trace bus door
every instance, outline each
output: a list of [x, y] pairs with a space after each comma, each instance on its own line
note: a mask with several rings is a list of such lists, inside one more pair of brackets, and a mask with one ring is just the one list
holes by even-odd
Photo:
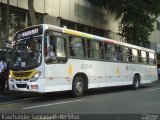
[[66, 37], [60, 33], [58, 33], [51, 31], [47, 31], [45, 36], [44, 43], [44, 52], [45, 68], [46, 86], [46, 91], [57, 91], [69, 89], [70, 82], [69, 81], [67, 78], [68, 76], [68, 65], [66, 64], [67, 60], [66, 51]]

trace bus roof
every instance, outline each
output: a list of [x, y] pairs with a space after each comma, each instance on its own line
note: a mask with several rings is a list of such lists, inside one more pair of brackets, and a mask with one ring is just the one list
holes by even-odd
[[[92, 39], [98, 41], [106, 42], [107, 43], [116, 44], [129, 47], [137, 49], [139, 49], [150, 52], [155, 52], [154, 50], [142, 47], [127, 43], [115, 40], [110, 39], [108, 38], [102, 37], [95, 35], [90, 34], [78, 31], [69, 29], [67, 28], [60, 27], [48, 24], [41, 24], [39, 25], [35, 25], [38, 26], [42, 26], [46, 29], [48, 29], [58, 32], [69, 34], [81, 37], [86, 37], [84, 38]], [[32, 26], [28, 28], [34, 27]], [[23, 31], [21, 30], [17, 32]], [[24, 28], [23, 30], [25, 30]]]

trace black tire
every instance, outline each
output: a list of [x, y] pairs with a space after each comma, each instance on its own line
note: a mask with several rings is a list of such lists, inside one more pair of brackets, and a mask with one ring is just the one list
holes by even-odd
[[133, 88], [135, 89], [139, 89], [140, 87], [140, 76], [139, 75], [135, 75], [133, 79]]
[[81, 76], [76, 76], [73, 81], [72, 88], [72, 93], [74, 97], [79, 97], [83, 95], [84, 91], [84, 78]]

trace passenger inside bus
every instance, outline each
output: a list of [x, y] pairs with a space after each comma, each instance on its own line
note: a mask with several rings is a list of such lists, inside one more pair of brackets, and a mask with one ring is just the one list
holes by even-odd
[[46, 59], [47, 63], [51, 63], [56, 60], [56, 56], [54, 52], [53, 51], [53, 46], [51, 45], [50, 44], [47, 48], [47, 54]]
[[51, 45], [49, 45], [47, 49], [48, 56], [52, 58], [51, 59], [55, 60], [56, 58], [55, 53], [53, 51], [53, 46]]

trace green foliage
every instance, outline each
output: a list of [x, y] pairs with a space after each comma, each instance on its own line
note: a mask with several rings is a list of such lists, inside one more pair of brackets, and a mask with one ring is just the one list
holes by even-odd
[[148, 43], [149, 37], [154, 30], [154, 26], [153, 24], [156, 20], [158, 16], [160, 13], [160, 0], [98, 0], [88, 0], [91, 2], [96, 5], [100, 7], [102, 7], [108, 10], [112, 13], [116, 13], [117, 17], [117, 18], [122, 17], [121, 21], [119, 25], [119, 31], [121, 36], [125, 38], [128, 43], [136, 44], [137, 45], [141, 45], [141, 43], [145, 44], [142, 46], [146, 46]]

